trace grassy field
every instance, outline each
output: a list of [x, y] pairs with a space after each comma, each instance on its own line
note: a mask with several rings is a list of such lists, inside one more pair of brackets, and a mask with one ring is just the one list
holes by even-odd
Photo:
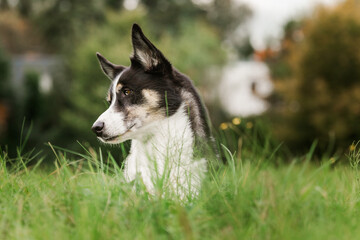
[[6, 163], [10, 161], [4, 151], [0, 154], [0, 239], [263, 239], [358, 239], [360, 235], [360, 201], [359, 173], [356, 165], [360, 159], [359, 152], [356, 148], [350, 157], [350, 164], [333, 164], [334, 159], [324, 159], [321, 164], [311, 164], [311, 154], [294, 160], [289, 164], [282, 164], [278, 166], [254, 159], [242, 157], [229, 158], [229, 163], [213, 173], [209, 173], [198, 198], [185, 203], [164, 196], [160, 189], [158, 196], [150, 196], [140, 188], [136, 192], [130, 184], [124, 183], [122, 172], [113, 162], [113, 157], [104, 157], [92, 150], [83, 154], [71, 155], [63, 151], [54, 150], [54, 167], [47, 167], [36, 165], [27, 168], [21, 163], [40, 157], [29, 154], [19, 154], [15, 165], [7, 168]]

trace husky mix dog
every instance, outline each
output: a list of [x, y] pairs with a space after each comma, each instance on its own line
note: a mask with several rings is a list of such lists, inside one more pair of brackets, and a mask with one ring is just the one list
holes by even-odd
[[203, 157], [197, 155], [197, 150], [210, 141], [211, 137], [207, 111], [190, 79], [175, 69], [159, 50], [147, 39], [138, 25], [134, 24], [132, 28], [132, 35], [133, 53], [130, 58], [131, 66], [114, 65], [97, 52], [97, 56], [103, 71], [112, 81], [107, 98], [110, 106], [93, 124], [92, 129], [101, 141], [110, 144], [117, 144], [131, 139], [131, 146], [130, 153], [125, 161], [124, 174], [127, 181], [133, 181], [138, 176], [144, 183], [148, 192], [154, 194], [159, 183], [180, 197], [196, 196], [207, 168], [207, 161]]

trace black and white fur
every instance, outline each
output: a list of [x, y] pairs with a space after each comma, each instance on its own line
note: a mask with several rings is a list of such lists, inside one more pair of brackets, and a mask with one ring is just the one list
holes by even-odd
[[124, 175], [127, 181], [132, 181], [139, 175], [150, 193], [154, 193], [160, 178], [162, 185], [181, 197], [192, 196], [197, 194], [206, 170], [206, 159], [196, 156], [194, 146], [210, 140], [210, 128], [208, 122], [207, 112], [192, 82], [188, 77], [176, 70], [158, 49], [147, 39], [138, 25], [134, 24], [132, 30], [133, 54], [130, 58], [132, 66], [128, 67], [113, 64], [104, 58], [101, 54], [96, 53], [103, 71], [112, 80], [107, 99], [111, 106], [95, 121], [92, 129], [100, 140], [105, 143], [115, 144], [132, 139], [130, 153], [125, 161]]

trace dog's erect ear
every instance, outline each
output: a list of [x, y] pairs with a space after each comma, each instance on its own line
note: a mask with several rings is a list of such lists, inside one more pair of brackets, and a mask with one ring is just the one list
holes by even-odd
[[125, 68], [125, 67], [120, 65], [116, 65], [112, 63], [105, 58], [99, 53], [97, 52], [96, 54], [103, 72], [107, 75], [110, 80], [114, 80], [116, 76], [122, 72]]
[[134, 52], [131, 58], [132, 64], [137, 63], [141, 65], [146, 72], [157, 72], [166, 73], [172, 70], [171, 65], [167, 59], [163, 55], [146, 37], [143, 33], [141, 29], [137, 24], [133, 24], [132, 31], [132, 40], [133, 48]]

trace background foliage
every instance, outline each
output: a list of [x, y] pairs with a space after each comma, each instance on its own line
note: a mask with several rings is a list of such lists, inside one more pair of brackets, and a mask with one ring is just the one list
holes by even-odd
[[276, 91], [272, 97], [273, 109], [269, 112], [271, 116], [275, 135], [279, 138], [286, 141], [293, 149], [301, 149], [301, 146], [309, 146], [314, 139], [318, 139], [323, 150], [331, 151], [347, 147], [360, 136], [360, 127], [358, 123], [360, 118], [360, 50], [359, 46], [360, 36], [360, 5], [358, 1], [348, 0], [334, 8], [318, 8], [312, 16], [301, 20], [289, 22], [285, 27], [285, 34], [279, 55], [269, 60], [276, 87]]
[[[210, 70], [226, 63], [226, 52], [221, 46], [223, 41], [231, 37], [232, 31], [244, 22], [251, 13], [249, 9], [243, 5], [236, 4], [232, 1], [215, 1], [209, 4], [196, 4], [192, 1], [140, 1], [138, 7], [131, 11], [124, 8], [122, 1], [99, 1], [95, 0], [87, 1], [56, 0], [44, 1], [20, 1], [16, 6], [10, 6], [6, 0], [1, 0], [0, 27], [1, 41], [10, 55], [36, 53], [59, 56], [65, 68], [57, 70], [63, 74], [55, 81], [53, 89], [49, 94], [39, 91], [39, 77], [33, 71], [25, 74], [22, 86], [24, 93], [18, 96], [17, 90], [1, 98], [0, 102], [12, 102], [9, 108], [13, 114], [7, 120], [19, 129], [25, 117], [27, 130], [32, 123], [32, 131], [29, 148], [49, 142], [57, 145], [79, 149], [78, 141], [84, 144], [96, 144], [96, 139], [90, 130], [92, 123], [107, 106], [104, 99], [110, 83], [100, 70], [95, 53], [100, 52], [114, 63], [129, 65], [129, 56], [132, 51], [130, 35], [131, 26], [135, 22], [140, 24], [147, 35], [179, 70], [191, 76], [203, 95], [209, 95], [219, 80], [206, 73]], [[15, 147], [19, 139], [20, 132], [7, 127], [1, 137], [2, 144], [8, 145], [10, 153], [15, 153]], [[7, 69], [3, 74], [10, 70], [6, 64]], [[9, 88], [11, 84], [5, 83]]]

